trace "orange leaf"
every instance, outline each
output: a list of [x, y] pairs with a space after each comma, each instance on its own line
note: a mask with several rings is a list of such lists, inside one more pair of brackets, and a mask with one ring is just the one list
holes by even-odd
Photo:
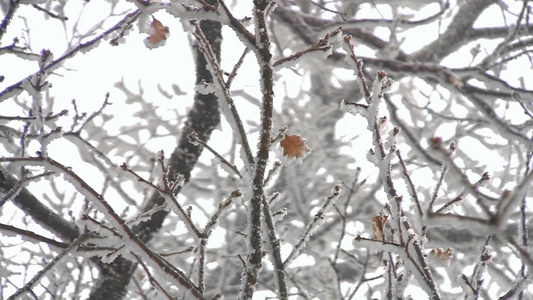
[[147, 38], [148, 42], [153, 43], [153, 44], [161, 42], [162, 40], [166, 40], [167, 37], [166, 34], [169, 33], [169, 28], [163, 25], [161, 22], [154, 18], [151, 24], [151, 35]]
[[374, 234], [374, 239], [377, 240], [383, 241], [384, 234], [385, 224], [387, 221], [388, 217], [387, 215], [379, 215], [372, 218], [372, 226]]
[[281, 140], [280, 144], [283, 149], [283, 155], [292, 158], [297, 158], [304, 157], [312, 150], [306, 145], [306, 140], [302, 138], [298, 135], [285, 135], [285, 137]]

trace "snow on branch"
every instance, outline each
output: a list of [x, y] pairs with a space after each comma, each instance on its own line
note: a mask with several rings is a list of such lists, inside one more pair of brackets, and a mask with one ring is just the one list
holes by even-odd
[[406, 267], [414, 276], [424, 291], [434, 299], [440, 299], [432, 278], [427, 276], [429, 270], [424, 270], [424, 267], [420, 265], [418, 261], [410, 254], [408, 244], [404, 246], [396, 243], [364, 238], [358, 235], [353, 242], [355, 247], [362, 247], [376, 251], [383, 251], [397, 254], [402, 260]]
[[236, 107], [232, 97], [223, 77], [223, 74], [218, 61], [213, 51], [209, 42], [203, 33], [199, 23], [195, 20], [191, 20], [191, 23], [194, 27], [193, 35], [197, 38], [199, 48], [204, 55], [207, 62], [208, 69], [212, 74], [216, 88], [214, 90], [219, 99], [223, 99], [226, 101], [221, 101], [221, 108], [227, 120], [231, 124], [232, 131], [243, 148], [245, 155], [245, 163], [250, 173], [250, 169], [254, 161], [252, 153], [241, 118], [236, 109]]
[[[429, 208], [427, 218], [432, 220], [428, 224], [432, 226], [454, 226], [460, 222], [463, 227], [465, 223], [470, 225], [466, 228], [475, 232], [490, 234], [501, 232], [505, 227], [510, 216], [518, 207], [520, 202], [527, 194], [527, 189], [530, 187], [533, 180], [533, 174], [531, 173], [524, 177], [518, 186], [512, 191], [504, 191], [501, 196], [501, 199], [496, 207], [496, 213], [484, 207], [483, 200], [485, 196], [479, 192], [479, 187], [485, 184], [491, 178], [487, 172], [483, 173], [478, 181], [472, 183], [468, 178], [455, 163], [452, 158], [455, 148], [454, 142], [447, 148], [442, 145], [442, 139], [438, 137], [431, 139], [431, 147], [438, 158], [445, 163], [445, 170], [450, 172], [455, 185], [464, 186], [465, 192], [461, 193], [456, 199], [447, 203], [437, 211], [433, 212], [433, 199]], [[461, 199], [466, 194], [471, 194], [478, 199], [478, 203], [488, 217], [486, 219], [475, 217], [463, 216], [447, 213], [441, 213], [445, 208]]]
[[219, 159], [222, 164], [226, 166], [237, 175], [242, 179], [243, 178], [236, 166], [228, 161], [224, 157], [211, 147], [205, 142], [199, 139], [198, 135], [196, 132], [192, 132], [186, 137], [188, 137], [190, 142], [194, 144], [198, 144], [203, 146]]
[[[280, 59], [273, 63], [275, 70], [279, 70], [282, 68], [287, 68], [293, 66], [303, 57], [308, 57], [310, 54], [317, 53], [321, 56], [320, 59], [324, 59], [332, 54], [334, 44], [340, 43], [341, 37], [341, 28], [338, 28], [330, 32], [327, 33], [324, 38], [320, 39], [319, 41], [305, 49], [297, 52], [287, 57]], [[330, 40], [333, 39], [333, 41]]]
[[[399, 149], [396, 150], [396, 155], [398, 158], [403, 171], [401, 175], [404, 180], [409, 188], [408, 191], [412, 200], [412, 202], [416, 205], [418, 214], [418, 216], [421, 220], [424, 214], [418, 194], [414, 183], [407, 169], [407, 166], [403, 158]], [[397, 130], [398, 130], [399, 133], [399, 127]]]
[[285, 260], [283, 265], [287, 266], [297, 257], [302, 249], [305, 248], [307, 242], [308, 242], [314, 231], [324, 220], [325, 215], [329, 209], [336, 201], [340, 197], [341, 189], [341, 185], [336, 185], [332, 190], [332, 194], [324, 199], [325, 200], [323, 205], [306, 227], [306, 229], [300, 238], [298, 242], [293, 248], [291, 252]]
[[[354, 47], [349, 36], [344, 36], [343, 47], [348, 54], [347, 59], [349, 64], [353, 66], [357, 75], [361, 90], [367, 103], [359, 104], [343, 100], [340, 109], [351, 112], [360, 113], [367, 121], [367, 128], [372, 134], [372, 140], [373, 148], [369, 151], [368, 158], [379, 170], [379, 174], [388, 202], [385, 206], [394, 222], [390, 222], [392, 234], [392, 241], [399, 241], [399, 244], [389, 243], [384, 238], [382, 227], [378, 232], [382, 239], [364, 239], [359, 236], [354, 243], [361, 247], [360, 241], [364, 241], [364, 245], [391, 253], [387, 262], [391, 267], [394, 262], [393, 253], [397, 254], [404, 262], [407, 270], [413, 273], [424, 289], [432, 299], [441, 299], [438, 292], [426, 259], [422, 241], [401, 208], [402, 198], [397, 192], [392, 174], [392, 158], [399, 155], [396, 145], [396, 140], [401, 128], [395, 126], [390, 133], [384, 131], [387, 118], [379, 116], [379, 106], [386, 92], [390, 91], [394, 83], [384, 71], [378, 71], [371, 90], [368, 86], [364, 74], [362, 60], [355, 55]], [[389, 290], [399, 292], [401, 287], [406, 285], [398, 278], [395, 282], [388, 281]], [[416, 199], [414, 186], [404, 166], [404, 179], [411, 188], [411, 198]], [[388, 271], [396, 274], [397, 270], [390, 267]], [[414, 251], [414, 256], [410, 253], [409, 244]], [[423, 211], [418, 203], [420, 217]], [[404, 238], [404, 229], [407, 234]]]
[[113, 26], [91, 40], [80, 44], [68, 51], [58, 58], [43, 65], [38, 72], [27, 77], [3, 90], [0, 94], [0, 103], [21, 93], [22, 89], [19, 88], [24, 84], [24, 82], [37, 75], [44, 72], [49, 74], [53, 71], [61, 66], [63, 62], [81, 52], [85, 53], [86, 52], [97, 47], [101, 40], [110, 35], [114, 32], [123, 29], [124, 24], [128, 24], [139, 17], [142, 12], [138, 9], [127, 15]]
[[203, 235], [193, 222], [188, 214], [178, 201], [175, 195], [175, 190], [182, 186], [184, 183], [184, 177], [180, 173], [180, 177], [173, 180], [167, 176], [171, 173], [170, 167], [165, 166], [164, 159], [164, 155], [163, 150], [159, 152], [158, 162], [160, 166], [160, 179], [162, 183], [162, 186], [158, 186], [140, 176], [135, 172], [127, 167], [125, 163], [121, 164], [121, 169], [135, 177], [137, 181], [145, 184], [154, 189], [163, 197], [170, 207], [180, 218], [191, 232], [193, 232], [198, 237], [202, 237]]
[[[281, 257], [281, 242], [275, 225], [276, 221], [275, 217], [272, 213], [269, 199], [264, 197], [262, 202], [263, 206], [263, 210], [264, 220], [266, 225], [268, 238], [267, 243], [269, 247], [269, 253], [272, 259], [275, 271], [274, 273], [276, 286], [278, 291], [279, 291], [280, 299], [288, 299], [288, 289], [286, 281], [285, 266]], [[272, 197], [276, 197], [276, 193], [275, 195]]]
[[124, 254], [129, 253], [137, 255], [143, 259], [148, 265], [156, 270], [168, 280], [172, 284], [182, 287], [193, 297], [197, 299], [205, 299], [199, 289], [188, 277], [185, 273], [174, 267], [160, 256], [154, 252], [143, 242], [139, 238], [119, 215], [115, 211], [102, 195], [97, 192], [91, 187], [71, 169], [48, 157], [25, 157], [23, 158], [0, 158], [0, 162], [10, 162], [18, 164], [41, 166], [58, 174], [63, 174], [64, 178], [75, 187], [77, 191], [90, 201], [98, 210], [104, 214], [112, 226], [112, 230], [117, 232], [121, 236], [124, 246], [117, 250]]
[[363, 61], [356, 56], [354, 50], [354, 46], [351, 41], [351, 36], [345, 34], [344, 39], [344, 43], [340, 44], [349, 56], [346, 57], [346, 62], [353, 68], [357, 75], [357, 79], [360, 87], [361, 87], [361, 91], [368, 105], [371, 101], [372, 100], [370, 91], [366, 82], [365, 77], [363, 73]]
[[340, 110], [346, 112], [350, 113], [354, 115], [359, 114], [364, 116], [366, 113], [369, 107], [369, 105], [354, 102], [344, 99], [341, 102], [340, 106]]
[[38, 242], [46, 243], [51, 249], [56, 251], [65, 249], [65, 248], [69, 247], [71, 243], [67, 243], [58, 241], [38, 234], [32, 231], [22, 229], [9, 225], [0, 223], [0, 231], [4, 236], [19, 237], [25, 241], [29, 241], [33, 243], [40, 243]]
[[[254, 41], [256, 57], [259, 68], [260, 81], [260, 85], [262, 97], [260, 134], [257, 154], [255, 158], [251, 189], [251, 196], [250, 207], [248, 217], [248, 244], [249, 254], [241, 280], [241, 289], [239, 293], [239, 299], [252, 299], [255, 289], [256, 291], [259, 274], [262, 268], [262, 261], [263, 253], [262, 240], [263, 230], [262, 226], [263, 202], [266, 197], [264, 189], [265, 174], [271, 146], [271, 139], [274, 92], [274, 80], [272, 64], [272, 54], [270, 48], [270, 44], [269, 27], [267, 21], [268, 13], [272, 7], [270, 1], [254, 1], [253, 20], [255, 23], [255, 37]], [[288, 296], [284, 293], [281, 298], [283, 300], [288, 299]]]
[[258, 51], [258, 45], [257, 47], [256, 39], [252, 33], [248, 31], [241, 21], [235, 18], [223, 0], [218, 1], [223, 10], [219, 12], [224, 15], [222, 17], [228, 21], [224, 23], [227, 24], [233, 29], [237, 36], [245, 46], [245, 47], [254, 51]]
[[59, 263], [62, 258], [63, 258], [70, 252], [77, 247], [84, 241], [85, 241], [89, 234], [85, 233], [76, 238], [73, 242], [51, 261], [30, 280], [22, 287], [19, 289], [12, 295], [8, 298], [9, 300], [14, 299], [18, 299], [16, 298], [24, 293], [31, 291], [33, 285], [34, 285], [49, 271], [57, 264]]
[[223, 211], [225, 209], [230, 206], [233, 202], [243, 196], [242, 192], [238, 189], [233, 191], [227, 199], [219, 204], [216, 211], [215, 212], [211, 217], [210, 219], [206, 225], [203, 232], [203, 236], [204, 236], [208, 237], [211, 233], [218, 220], [219, 217]]
[[48, 177], [54, 174], [52, 173], [54, 172], [48, 172], [48, 171], [38, 175], [30, 176], [25, 176], [22, 178], [5, 193], [0, 199], [0, 207], [2, 207], [6, 202], [10, 201], [19, 195], [19, 194], [22, 190], [24, 188], [30, 183], [35, 181], [35, 182], [40, 180], [44, 177]]
[[488, 269], [488, 265], [492, 260], [493, 256], [492, 251], [492, 246], [488, 245], [491, 239], [491, 235], [486, 241], [482, 248], [479, 258], [474, 267], [473, 273], [470, 279], [464, 274], [461, 275], [461, 279], [459, 279], [459, 282], [462, 287], [465, 294], [465, 299], [469, 299], [471, 297], [477, 300], [480, 296], [481, 289], [484, 282], [484, 276]]

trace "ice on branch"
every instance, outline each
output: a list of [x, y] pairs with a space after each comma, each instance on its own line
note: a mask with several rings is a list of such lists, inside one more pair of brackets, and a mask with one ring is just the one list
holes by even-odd
[[48, 146], [52, 141], [62, 137], [63, 135], [61, 126], [56, 128], [49, 133], [44, 135], [43, 136], [41, 140], [41, 156], [46, 157], [47, 157], [47, 150]]
[[275, 222], [280, 222], [286, 217], [288, 213], [287, 208], [281, 208], [272, 215], [273, 217]]
[[200, 146], [200, 143], [198, 139], [198, 134], [196, 132], [192, 132], [188, 135], [189, 143], [190, 143], [195, 146]]
[[132, 218], [127, 220], [127, 225], [131, 227], [136, 225], [150, 220], [154, 214], [160, 211], [169, 211], [170, 209], [167, 203], [163, 203], [162, 205], [155, 206], [149, 210], [148, 211], [137, 214], [136, 216]]
[[52, 62], [54, 57], [53, 53], [50, 50], [44, 49], [42, 51], [41, 49], [40, 56], [41, 58], [39, 62], [39, 67], [41, 70], [45, 68], [48, 64]]
[[195, 86], [194, 90], [200, 94], [206, 95], [208, 94], [212, 94], [216, 92], [216, 88], [213, 82], [211, 82], [209, 83], [202, 79], [202, 81], [198, 84]]
[[212, 161], [212, 165], [217, 165], [228, 174], [231, 175], [235, 174], [236, 170], [232, 168], [235, 166], [231, 165], [229, 165], [228, 166], [227, 161], [220, 159], [213, 159]]
[[323, 61], [333, 53], [334, 46], [339, 44], [341, 40], [341, 29], [339, 28], [331, 32], [327, 33], [325, 37], [321, 39], [316, 43], [312, 45], [306, 49], [299, 51], [289, 56], [276, 61], [273, 65], [276, 71], [282, 68], [288, 68], [296, 65], [299, 61], [305, 57], [305, 59], [311, 59], [312, 62], [314, 57], [319, 61]]
[[341, 102], [340, 106], [340, 110], [344, 112], [350, 113], [354, 115], [361, 114], [359, 115], [365, 116], [369, 107], [369, 105], [352, 102], [345, 99], [344, 98]]
[[380, 162], [380, 161], [377, 156], [374, 150], [373, 149], [369, 149], [366, 156], [367, 161], [372, 163], [377, 166], [379, 166]]
[[169, 188], [172, 190], [183, 187], [185, 183], [185, 176], [182, 174], [178, 174], [175, 179], [173, 178], [169, 178], [170, 171], [167, 171], [167, 177]]
[[369, 114], [367, 116], [369, 125], [369, 129], [372, 130], [371, 125], [373, 123], [373, 119], [377, 116], [380, 102], [383, 97], [383, 94], [391, 88], [393, 82], [387, 78], [387, 74], [383, 71], [379, 71], [373, 83], [372, 90], [372, 100], [370, 104], [369, 110]]
[[291, 252], [284, 262], [285, 267], [286, 266], [297, 257], [303, 248], [305, 248], [307, 243], [310, 239], [317, 227], [325, 222], [325, 215], [328, 211], [331, 206], [337, 201], [340, 196], [341, 192], [341, 186], [338, 184], [333, 187], [329, 196], [324, 199], [325, 200], [323, 205], [315, 215], [313, 219], [308, 223], [306, 229], [300, 238], [298, 242], [293, 248]]
[[164, 6], [165, 10], [171, 15], [175, 17], [179, 20], [182, 25], [183, 30], [187, 32], [191, 30], [191, 24], [188, 22], [193, 19], [199, 20], [206, 19], [219, 21], [223, 24], [229, 24], [230, 22], [227, 17], [227, 16], [223, 10], [211, 5], [204, 1], [188, 1], [170, 1], [170, 3], [165, 3]]
[[342, 47], [348, 55], [345, 58], [346, 63], [354, 70], [354, 75], [357, 75], [358, 65], [360, 63], [362, 68], [362, 61], [354, 56], [354, 47], [352, 43], [351, 44], [351, 39], [352, 37], [348, 35], [345, 36], [344, 37], [344, 43], [340, 43]]
[[466, 295], [465, 299], [476, 298], [477, 294], [478, 295], [476, 291], [480, 291], [485, 280], [485, 274], [487, 271], [488, 265], [493, 259], [492, 249], [491, 245], [485, 244], [482, 250], [481, 255], [477, 261], [474, 267], [474, 272], [471, 277], [467, 277], [464, 273], [458, 279], [459, 283], [463, 289]]
[[85, 42], [84, 47], [80, 47], [79, 49], [80, 53], [84, 54], [89, 52], [97, 48], [99, 48], [98, 47], [102, 41], [102, 39], [98, 39], [91, 43], [92, 44], [86, 43]]
[[[364, 238], [358, 235], [353, 241], [354, 247], [359, 248], [366, 248], [374, 252], [389, 252], [397, 254], [400, 258], [404, 264], [407, 269], [412, 272], [412, 274], [418, 282], [423, 290], [429, 295], [435, 295], [434, 286], [433, 288], [432, 279], [428, 278], [426, 273], [423, 269], [419, 267], [417, 263], [406, 249], [405, 247], [399, 244], [385, 241], [379, 241], [372, 239]], [[433, 299], [441, 299], [440, 297], [432, 298]]]

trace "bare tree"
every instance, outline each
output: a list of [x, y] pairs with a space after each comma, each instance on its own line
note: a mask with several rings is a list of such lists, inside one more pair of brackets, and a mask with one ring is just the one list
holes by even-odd
[[[11, 0], [0, 4], [5, 15], [0, 26], [0, 152], [0, 299], [17, 299], [331, 299], [427, 299], [526, 299], [530, 293], [532, 259], [528, 251], [532, 188], [532, 89], [528, 86], [532, 44], [529, 1], [313, 1], [223, 1], [219, 0], [98, 2]], [[100, 108], [83, 112], [75, 99], [69, 106], [54, 97], [62, 92], [54, 86], [83, 53], [89, 58], [107, 42], [120, 51], [129, 40], [143, 38], [146, 47], [161, 49], [181, 25], [192, 42], [172, 51], [182, 54], [192, 48], [196, 70], [194, 87], [173, 85], [173, 93], [158, 85], [159, 96], [132, 91], [123, 81], [102, 98]], [[66, 43], [62, 53], [48, 50], [58, 44], [51, 37], [43, 50], [35, 48], [35, 20], [55, 34], [58, 25], [65, 31]], [[235, 62], [222, 62], [225, 37], [236, 36], [238, 40], [226, 46], [241, 57]], [[170, 115], [158, 107], [158, 100], [193, 97], [187, 104], [176, 101]], [[17, 77], [24, 61], [35, 63], [37, 71]], [[118, 111], [135, 106], [135, 113], [117, 125]], [[256, 86], [243, 88], [235, 85], [253, 75], [260, 80]], [[172, 144], [170, 156], [153, 148]], [[226, 139], [224, 145], [212, 141], [219, 132]], [[66, 164], [66, 156], [76, 156], [75, 165]], [[249, 15], [240, 15], [242, 6], [250, 7]], [[92, 25], [83, 30], [86, 15]], [[69, 93], [82, 93], [81, 85]], [[96, 7], [99, 13], [85, 13]]]

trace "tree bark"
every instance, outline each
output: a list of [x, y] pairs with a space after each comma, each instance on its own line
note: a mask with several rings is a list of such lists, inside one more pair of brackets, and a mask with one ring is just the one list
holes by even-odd
[[[197, 146], [190, 143], [187, 135], [194, 131], [198, 134], [199, 139], [205, 141], [209, 140], [210, 135], [220, 122], [220, 114], [218, 108], [218, 98], [213, 94], [207, 95], [196, 93], [193, 107], [189, 112], [179, 143], [172, 154], [168, 164], [171, 168], [170, 178], [175, 178], [179, 174], [184, 175], [187, 183], [190, 179], [190, 175], [203, 150], [201, 145]], [[137, 264], [119, 257], [112, 264], [107, 265], [100, 262], [100, 268], [102, 272], [90, 295], [90, 300], [121, 299], [125, 294], [127, 286]], [[153, 214], [150, 220], [141, 223], [132, 228], [146, 244], [160, 229], [169, 211], [162, 210]], [[222, 37], [220, 23], [209, 20], [201, 20], [200, 25], [219, 61]], [[196, 83], [213, 81], [211, 74], [207, 68], [207, 64], [203, 55], [197, 47], [193, 46], [196, 59]], [[145, 212], [156, 206], [164, 204], [164, 199], [157, 193], [153, 193], [143, 210]], [[176, 189], [178, 194], [180, 189]]]

